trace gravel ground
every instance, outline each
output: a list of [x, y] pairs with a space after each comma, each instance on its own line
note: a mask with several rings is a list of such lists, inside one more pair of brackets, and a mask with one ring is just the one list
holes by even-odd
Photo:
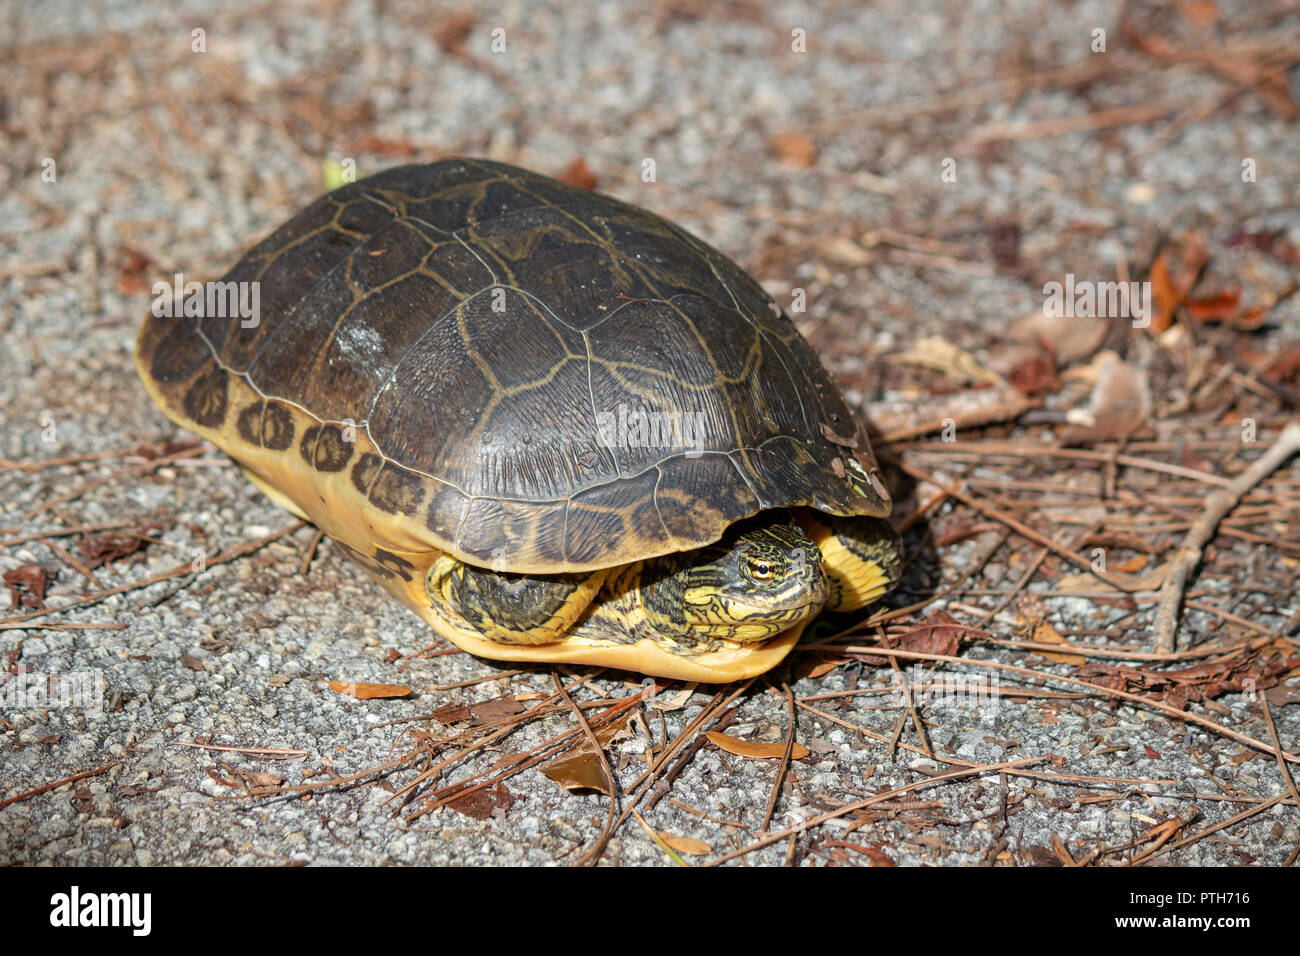
[[[1041, 304], [1043, 276], [1113, 276], [1116, 262], [1148, 264], [1163, 237], [1197, 227], [1208, 235], [1213, 261], [1244, 261], [1268, 281], [1285, 267], [1230, 247], [1233, 233], [1278, 231], [1300, 244], [1298, 125], [1283, 109], [1195, 60], [1142, 52], [1137, 35], [1189, 50], [1236, 43], [1264, 58], [1300, 33], [1295, 4], [949, 3], [507, 3], [493, 9], [411, 2], [168, 4], [6, 1], [0, 8], [0, 251], [0, 457], [35, 464], [102, 451], [103, 458], [4, 473], [0, 481], [0, 571], [35, 563], [60, 570], [46, 595], [51, 604], [167, 571], [197, 551], [213, 556], [290, 524], [215, 448], [159, 466], [138, 449], [184, 438], [144, 396], [129, 356], [156, 279], [212, 277], [322, 189], [322, 162], [355, 159], [361, 172], [453, 154], [488, 156], [556, 175], [580, 157], [606, 191], [675, 219], [748, 267], [781, 302], [804, 289], [809, 309], [794, 316], [856, 403], [898, 400], [871, 378], [882, 354], [933, 333], [979, 350]], [[418, 774], [408, 767], [308, 794], [238, 799], [240, 782], [301, 784], [376, 768], [415, 745], [411, 727], [436, 737], [453, 731], [417, 717], [454, 705], [553, 692], [555, 675], [546, 668], [517, 673], [461, 653], [396, 660], [430, 643], [432, 634], [323, 541], [302, 573], [315, 533], [300, 527], [251, 554], [46, 618], [0, 631], [7, 670], [103, 675], [102, 714], [76, 707], [12, 706], [0, 711], [0, 802], [84, 771], [107, 770], [0, 807], [0, 862], [23, 864], [547, 864], [575, 862], [602, 830], [608, 798], [566, 791], [533, 767], [485, 797], [408, 820], [391, 797]], [[1123, 847], [1162, 821], [1195, 808], [1206, 826], [1286, 790], [1274, 761], [1188, 723], [1104, 699], [1004, 699], [926, 704], [928, 741], [940, 755], [983, 764], [1059, 754], [1038, 776], [992, 775], [919, 790], [885, 811], [839, 819], [751, 853], [746, 862], [1059, 865], [1062, 854]], [[900, 707], [862, 695], [813, 706], [886, 738], [885, 743], [803, 710], [795, 731], [813, 753], [792, 764], [776, 796], [772, 830], [949, 768], [888, 744]], [[706, 843], [710, 859], [750, 842], [764, 822], [778, 762], [734, 756], [703, 745], [645, 817], [654, 830]], [[1300, 810], [1281, 803], [1161, 859], [1172, 864], [1282, 864], [1300, 844]], [[646, 748], [676, 734], [713, 699], [712, 688], [664, 687], [609, 751], [623, 789], [644, 770]], [[161, 513], [167, 526], [137, 555], [82, 573], [33, 533], [120, 521], [140, 523]], [[785, 694], [761, 681], [740, 697], [729, 735], [779, 743], [790, 727]], [[528, 722], [441, 777], [443, 787], [535, 747], [574, 724], [563, 714]], [[969, 567], [981, 538], [933, 554], [889, 604], [900, 607]], [[889, 684], [889, 669], [843, 667], [790, 682], [799, 697]], [[631, 818], [615, 831], [601, 860], [612, 865], [673, 862]], [[1246, 693], [1191, 708], [1249, 736], [1268, 739], [1257, 703]], [[330, 690], [329, 679], [401, 683], [416, 691], [407, 699], [357, 700]], [[1274, 308], [1261, 349], [1300, 338], [1300, 295]], [[623, 697], [641, 685], [605, 672], [574, 687], [578, 700]], [[1300, 706], [1274, 706], [1278, 735], [1288, 749], [1300, 738]], [[1256, 623], [1279, 630], [1298, 609], [1293, 598]], [[919, 238], [912, 248], [874, 244], [880, 228]], [[1028, 656], [982, 647], [969, 656], [1022, 664]], [[182, 744], [297, 750], [301, 755], [209, 750]], [[1280, 87], [1300, 99], [1294, 52]], [[1008, 228], [1019, 238], [1013, 262], [1001, 253]], [[1257, 180], [1242, 182], [1242, 158], [1257, 160]], [[1091, 52], [1095, 28], [1106, 30], [1107, 51]], [[1067, 620], [1094, 611], [1057, 605]], [[1103, 122], [1051, 124], [1092, 114]]]

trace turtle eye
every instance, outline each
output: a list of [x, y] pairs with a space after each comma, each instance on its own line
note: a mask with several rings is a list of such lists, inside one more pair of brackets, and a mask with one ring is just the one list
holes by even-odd
[[748, 568], [750, 576], [754, 581], [761, 583], [766, 583], [772, 580], [775, 576], [775, 569], [771, 561], [760, 558], [750, 558], [748, 561]]

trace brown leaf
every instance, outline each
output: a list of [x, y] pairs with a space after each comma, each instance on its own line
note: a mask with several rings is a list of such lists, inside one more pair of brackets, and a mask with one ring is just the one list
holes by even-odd
[[1208, 258], [1208, 248], [1203, 236], [1194, 230], [1178, 241], [1169, 245], [1159, 253], [1153, 263], [1148, 277], [1152, 285], [1153, 307], [1154, 312], [1149, 328], [1156, 335], [1170, 328], [1174, 311], [1188, 296]]
[[434, 37], [435, 41], [442, 50], [449, 53], [460, 54], [464, 53], [464, 43], [478, 21], [478, 15], [470, 10], [461, 10], [450, 14], [442, 24], [435, 30]]
[[865, 265], [874, 261], [875, 255], [847, 236], [827, 236], [816, 241], [813, 246], [819, 254], [832, 263], [851, 268]]
[[1132, 574], [1140, 571], [1148, 565], [1149, 561], [1149, 556], [1142, 554], [1138, 554], [1126, 560], [1112, 564], [1109, 569], [1120, 572]]
[[517, 800], [505, 786], [504, 782], [500, 782], [494, 787], [485, 787], [454, 798], [446, 804], [463, 815], [479, 820], [487, 820], [498, 807], [506, 812]]
[[180, 441], [170, 440], [160, 444], [156, 443], [143, 443], [135, 448], [131, 454], [153, 461], [161, 457], [173, 455], [201, 447], [201, 443], [197, 441]]
[[10, 588], [12, 608], [26, 607], [36, 610], [44, 610], [44, 599], [48, 583], [55, 577], [55, 572], [46, 569], [35, 563], [29, 563], [12, 569], [4, 573], [2, 582]]
[[769, 146], [775, 158], [787, 165], [804, 168], [812, 166], [817, 160], [817, 149], [811, 138], [804, 134], [795, 132], [783, 132], [770, 137]]
[[185, 667], [194, 671], [202, 672], [206, 670], [205, 666], [201, 660], [189, 654], [184, 654], [179, 662]]
[[[826, 847], [841, 847], [852, 850], [864, 855], [868, 858], [870, 867], [893, 867], [897, 865], [884, 851], [883, 844], [878, 843], [866, 844], [855, 843], [842, 840], [828, 839], [819, 845]], [[849, 860], [846, 854], [845, 863]]]
[[571, 755], [553, 760], [542, 768], [543, 773], [559, 785], [570, 791], [591, 790], [612, 796], [612, 785], [605, 773], [604, 765], [600, 758], [588, 749]]
[[487, 722], [502, 717], [515, 715], [524, 711], [523, 705], [512, 695], [504, 695], [486, 701], [470, 704], [470, 711], [475, 719], [482, 722]]
[[339, 693], [359, 699], [392, 698], [408, 697], [412, 692], [410, 688], [404, 685], [384, 684], [348, 681], [330, 680], [329, 684], [330, 688]]
[[143, 294], [152, 287], [145, 274], [152, 262], [146, 254], [131, 245], [122, 248], [122, 257], [116, 282], [116, 291], [125, 296], [133, 296]]
[[[1041, 621], [1035, 628], [1031, 638], [1034, 642], [1058, 644], [1068, 647], [1070, 642], [1045, 621]], [[1081, 666], [1087, 663], [1087, 658], [1081, 655], [1064, 653], [1060, 654], [1038, 650], [1030, 653], [1058, 662], [1077, 666]]]
[[712, 848], [706, 843], [697, 839], [677, 836], [661, 831], [656, 835], [675, 852], [691, 855], [707, 855], [712, 853]]
[[170, 528], [170, 523], [162, 518], [156, 518], [131, 531], [115, 532], [85, 536], [80, 539], [77, 546], [84, 564], [91, 570], [116, 561], [140, 551]]
[[[892, 648], [930, 654], [955, 655], [960, 646], [961, 636], [966, 633], [988, 637], [988, 632], [959, 622], [942, 610], [936, 610], [923, 623], [906, 630], [900, 634], [888, 634], [883, 644]], [[878, 666], [888, 664], [888, 657], [869, 655], [860, 658], [863, 662]]]
[[469, 720], [472, 715], [468, 706], [454, 704], [447, 704], [431, 713], [429, 717], [445, 725]]
[[857, 450], [858, 446], [858, 442], [854, 437], [848, 436], [841, 436], [824, 423], [820, 423], [820, 428], [824, 436], [829, 441], [839, 446]]
[[[612, 797], [612, 785], [605, 773], [603, 762], [584, 733], [580, 742], [568, 753], [551, 761], [541, 768], [543, 773], [558, 784], [568, 790], [595, 790]], [[602, 748], [616, 736], [627, 732], [627, 724], [633, 714], [629, 711], [609, 724], [595, 730], [596, 739]]]
[[995, 531], [1003, 527], [995, 522], [961, 520], [951, 528], [936, 536], [934, 541], [935, 547], [942, 548], [966, 540], [988, 531]]
[[847, 657], [828, 657], [818, 654], [804, 654], [799, 657], [793, 666], [793, 672], [796, 677], [818, 678], [850, 661]]
[[1023, 395], [1030, 396], [1044, 395], [1057, 389], [1059, 385], [1055, 363], [1050, 353], [1041, 352], [1026, 357], [1011, 368], [1008, 377], [1009, 384]]
[[561, 181], [585, 190], [594, 190], [597, 184], [597, 178], [582, 158], [578, 157], [571, 161], [569, 165], [556, 177]]
[[421, 152], [422, 148], [419, 144], [406, 139], [393, 139], [382, 137], [372, 132], [363, 132], [352, 139], [349, 145], [348, 154], [369, 153], [387, 156], [412, 156]]
[[1112, 440], [1125, 440], [1150, 424], [1152, 401], [1147, 373], [1136, 366], [1122, 361], [1115, 353], [1107, 351], [1099, 354], [1091, 365], [1072, 374], [1086, 380], [1095, 376], [1095, 383], [1087, 410], [1076, 409], [1071, 414], [1078, 424], [1062, 429], [1061, 440], [1068, 445], [1083, 445]]
[[992, 252], [996, 263], [1004, 268], [1013, 269], [1019, 266], [1021, 230], [1019, 223], [1013, 220], [1006, 220], [990, 225], [987, 230], [992, 246]]
[[1180, 0], [1178, 6], [1183, 16], [1196, 26], [1203, 27], [1216, 22], [1219, 18], [1219, 11], [1215, 0]]
[[1160, 753], [1155, 750], [1148, 745], [1144, 744], [1143, 746], [1147, 756], [1153, 759], [1160, 759], [1161, 757]]
[[[752, 758], [761, 758], [782, 757], [785, 752], [785, 743], [759, 743], [741, 740], [719, 731], [708, 731], [705, 735], [709, 740], [721, 749], [734, 755]], [[803, 759], [810, 755], [808, 748], [795, 741], [791, 751], [791, 759]]]
[[1293, 243], [1284, 229], [1266, 232], [1238, 232], [1228, 239], [1228, 246], [1248, 245], [1281, 262], [1291, 265], [1300, 265], [1300, 244]]
[[[1056, 364], [1062, 367], [1068, 366], [1090, 355], [1100, 347], [1107, 333], [1107, 323], [1087, 321], [1065, 314], [1050, 314], [1040, 307], [1013, 323], [1009, 331], [1010, 336], [1016, 343], [1033, 346], [1049, 351], [1055, 358]], [[1008, 370], [995, 364], [996, 350], [990, 357], [990, 366], [1005, 376], [1010, 378]]]
[[959, 384], [987, 384], [997, 386], [1004, 384], [1002, 377], [984, 366], [970, 353], [945, 338], [934, 336], [917, 340], [909, 348], [894, 357], [899, 361], [934, 369], [941, 372]]
[[1241, 287], [1232, 287], [1214, 295], [1204, 298], [1186, 301], [1185, 306], [1190, 317], [1198, 321], [1232, 321], [1240, 311], [1241, 299]]
[[1295, 703], [1300, 703], [1300, 688], [1280, 685], [1268, 690], [1265, 695], [1269, 703], [1275, 707], [1279, 707]]
[[1260, 690], [1277, 685], [1278, 676], [1287, 666], [1283, 660], [1276, 657], [1266, 661], [1256, 656], [1213, 661], [1175, 670], [1158, 670], [1139, 667], [1091, 663], [1079, 669], [1075, 676], [1118, 690], [1137, 691], [1153, 691], [1156, 697], [1179, 709], [1184, 709], [1189, 701], [1207, 700], [1225, 693], [1247, 690]]

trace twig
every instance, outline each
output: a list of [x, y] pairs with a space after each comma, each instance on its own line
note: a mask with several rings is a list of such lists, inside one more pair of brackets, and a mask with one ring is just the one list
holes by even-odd
[[[558, 673], [552, 672], [557, 695], [569, 706], [576, 717], [587, 740], [591, 745], [600, 761], [602, 773], [610, 790], [606, 822], [596, 845], [603, 849], [614, 824], [617, 799], [617, 784], [604, 749], [599, 739], [579, 707], [578, 708], [562, 684]], [[594, 866], [599, 857], [598, 853], [589, 852], [580, 859], [578, 865], [590, 862]]]
[[172, 746], [186, 747], [205, 750], [240, 753], [252, 756], [286, 757], [295, 756], [307, 756], [310, 752], [306, 750], [278, 748], [243, 747], [228, 745], [204, 744], [196, 742], [180, 741], [173, 741]]
[[101, 767], [73, 775], [4, 800], [0, 802], [0, 808], [56, 788], [65, 784], [99, 774], [119, 764], [117, 760]]
[[795, 701], [788, 683], [783, 682], [781, 688], [788, 702], [789, 726], [781, 761], [774, 779], [769, 800], [759, 832], [766, 832], [772, 818], [779, 793], [790, 763], [795, 737], [797, 718], [797, 710]]
[[[1, 626], [97, 603], [113, 595], [143, 588], [159, 582], [184, 575], [195, 575], [192, 564], [187, 562], [164, 572], [136, 581], [99, 591], [86, 597], [57, 606], [48, 606], [42, 609], [11, 616], [0, 621]], [[303, 521], [296, 521], [275, 532], [242, 544], [227, 551], [205, 559], [205, 568], [228, 562], [258, 550], [305, 525]]]
[[1282, 756], [1284, 751], [1265, 695], [1259, 697], [1270, 735], [1277, 752], [1277, 761], [1281, 775], [1291, 795], [1296, 801], [1297, 805], [1300, 805], [1300, 795], [1289, 768]]
[[1060, 757], [1051, 753], [998, 764], [981, 765], [937, 775], [896, 788], [815, 816], [793, 827], [765, 835], [749, 845], [733, 852], [709, 861], [705, 866], [716, 866], [770, 844], [780, 841], [830, 820], [895, 798], [901, 794], [946, 781], [986, 773], [1002, 771], [1044, 761], [1061, 761]]
[[1235, 478], [1227, 488], [1214, 490], [1207, 495], [1204, 512], [1190, 530], [1174, 558], [1160, 591], [1160, 603], [1153, 626], [1157, 651], [1170, 654], [1175, 650], [1179, 609], [1188, 577], [1201, 561], [1204, 547], [1214, 536], [1219, 523], [1247, 492], [1260, 483], [1292, 455], [1300, 450], [1300, 422], [1293, 422], [1284, 428], [1268, 452]]
[[[1269, 755], [1281, 754], [1288, 761], [1300, 764], [1300, 756], [1277, 750], [1268, 744], [1232, 729], [1194, 712], [1181, 710], [1167, 703], [1069, 676], [1053, 674], [998, 662], [877, 646], [844, 646], [841, 652], [852, 655], [894, 656], [906, 659], [940, 661], [1018, 673], [1048, 681], [1059, 681], [1086, 688], [1104, 696], [1117, 698], [1158, 711], [1178, 721], [1193, 723]], [[1057, 653], [1068, 652], [1068, 645], [1059, 645]]]
[[316, 533], [305, 551], [300, 567], [300, 576], [306, 576], [318, 546], [324, 535], [323, 530], [317, 529]]

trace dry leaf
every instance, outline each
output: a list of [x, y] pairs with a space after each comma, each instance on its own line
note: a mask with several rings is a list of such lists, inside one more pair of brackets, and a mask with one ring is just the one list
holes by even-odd
[[1220, 15], [1215, 0], [1180, 0], [1179, 4], [1180, 12], [1192, 23], [1201, 28], [1217, 21]]
[[1158, 590], [1162, 585], [1172, 562], [1164, 562], [1140, 574], [1132, 574], [1119, 570], [1105, 570], [1107, 575], [1115, 584], [1089, 573], [1063, 574], [1057, 581], [1058, 590], [1079, 594], [1112, 591], [1116, 594]]
[[588, 749], [571, 755], [553, 760], [541, 769], [544, 774], [558, 784], [568, 790], [593, 790], [612, 797], [612, 786], [605, 772], [603, 763], [598, 756]]
[[523, 712], [525, 708], [513, 695], [504, 695], [469, 705], [471, 713], [476, 720], [486, 722], [502, 717], [511, 716]]
[[[580, 743], [566, 754], [549, 762], [541, 768], [543, 773], [559, 785], [569, 790], [594, 790], [609, 796], [613, 795], [612, 785], [605, 772], [604, 762], [584, 733]], [[611, 723], [595, 730], [596, 739], [602, 748], [618, 735], [627, 731], [627, 724], [633, 712], [629, 711]]]
[[116, 283], [116, 288], [119, 293], [128, 297], [142, 294], [151, 289], [152, 284], [145, 275], [153, 261], [143, 252], [133, 246], [125, 246], [122, 251], [122, 258]]
[[339, 693], [359, 699], [392, 698], [408, 697], [412, 692], [408, 686], [400, 685], [333, 680], [329, 680], [329, 687]]
[[1068, 418], [1072, 425], [1061, 430], [1061, 440], [1068, 445], [1091, 444], [1102, 441], [1126, 439], [1150, 423], [1152, 401], [1146, 372], [1119, 359], [1115, 353], [1107, 351], [1099, 354], [1090, 365], [1067, 376], [1091, 380], [1094, 376], [1096, 384], [1091, 394], [1088, 409], [1072, 409]]
[[1153, 313], [1149, 327], [1150, 334], [1157, 335], [1166, 331], [1171, 325], [1174, 311], [1188, 296], [1208, 258], [1208, 248], [1203, 236], [1194, 230], [1177, 242], [1172, 243], [1160, 252], [1153, 263], [1148, 278], [1152, 285]]
[[849, 436], [841, 436], [823, 422], [820, 425], [821, 432], [827, 440], [839, 446], [857, 450], [859, 445], [855, 437]]
[[1141, 571], [1149, 562], [1148, 556], [1144, 554], [1138, 554], [1129, 559], [1117, 563], [1111, 566], [1116, 571], [1127, 573], [1135, 573]]
[[434, 38], [439, 47], [446, 52], [460, 54], [464, 52], [464, 43], [478, 21], [478, 15], [468, 10], [455, 11], [447, 16], [445, 21], [435, 30]]
[[453, 704], [447, 704], [431, 713], [430, 717], [444, 725], [448, 725], [470, 719], [472, 715], [468, 706]]
[[44, 598], [48, 584], [56, 574], [34, 563], [30, 563], [5, 571], [2, 582], [10, 588], [12, 608], [27, 607], [36, 610], [44, 610]]
[[[963, 634], [970, 634], [988, 637], [988, 632], [959, 622], [942, 610], [936, 610], [922, 624], [908, 628], [901, 633], [888, 634], [883, 644], [891, 648], [916, 652], [951, 656], [956, 654]], [[888, 664], [888, 658], [875, 655], [866, 655], [858, 659], [874, 666], [882, 666]]]
[[816, 146], [806, 134], [792, 132], [782, 132], [771, 137], [769, 145], [774, 156], [783, 163], [797, 167], [809, 167], [815, 163], [817, 156]]
[[983, 383], [996, 386], [1006, 385], [1000, 375], [984, 367], [969, 353], [953, 343], [939, 337], [926, 337], [915, 342], [910, 348], [896, 356], [898, 360], [938, 370], [958, 382], [964, 384]]
[[515, 803], [515, 798], [506, 787], [503, 781], [494, 787], [478, 789], [449, 800], [447, 805], [457, 812], [474, 819], [483, 820], [488, 819], [496, 808], [507, 810]]
[[1300, 703], [1300, 688], [1282, 685], [1267, 690], [1265, 697], [1273, 707], [1281, 707], [1289, 704]]
[[1015, 322], [1009, 330], [1011, 338], [1023, 343], [1030, 343], [1050, 350], [1061, 366], [1068, 366], [1093, 353], [1102, 343], [1108, 331], [1107, 321], [1089, 321], [1065, 314], [1051, 315], [1043, 308], [1038, 308]]
[[1240, 311], [1241, 299], [1241, 287], [1232, 287], [1211, 296], [1186, 302], [1185, 306], [1190, 317], [1199, 321], [1232, 321]]
[[[739, 739], [718, 731], [708, 731], [705, 735], [713, 743], [721, 749], [733, 755], [754, 758], [782, 757], [785, 752], [786, 743], [756, 743]], [[810, 755], [809, 749], [796, 741], [791, 748], [791, 759], [803, 759]]]
[[83, 561], [89, 569], [94, 569], [133, 554], [141, 550], [168, 530], [168, 522], [160, 518], [149, 521], [132, 531], [115, 532], [83, 537], [79, 540], [77, 546]]
[[795, 662], [793, 672], [796, 677], [817, 678], [851, 661], [848, 657], [826, 657], [815, 654], [804, 654]]
[[[1070, 642], [1045, 621], [1041, 621], [1035, 628], [1031, 639], [1035, 642], [1057, 644], [1068, 646]], [[1082, 667], [1087, 661], [1086, 657], [1075, 654], [1060, 654], [1039, 650], [1035, 650], [1030, 653], [1058, 662]]]
[[556, 177], [561, 181], [585, 190], [592, 190], [596, 187], [598, 180], [582, 158], [578, 156]]
[[817, 240], [814, 244], [816, 251], [827, 260], [839, 265], [851, 267], [863, 266], [874, 261], [874, 255], [851, 239], [843, 236], [832, 236]]
[[713, 852], [711, 847], [703, 841], [691, 838], [675, 836], [665, 832], [658, 832], [657, 837], [675, 851], [691, 855], [707, 855]]

